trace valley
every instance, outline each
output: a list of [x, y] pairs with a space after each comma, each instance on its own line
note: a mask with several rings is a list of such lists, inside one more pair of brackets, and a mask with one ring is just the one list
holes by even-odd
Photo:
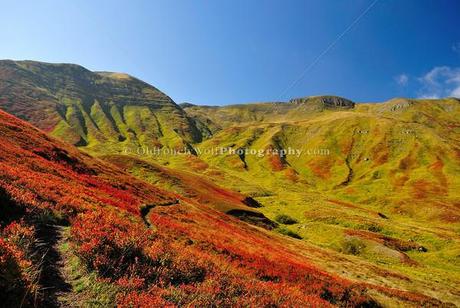
[[[22, 237], [34, 239], [33, 231], [44, 217], [66, 228], [64, 249], [73, 261], [83, 264], [85, 275], [101, 283], [109, 296], [101, 301], [127, 306], [147, 303], [151, 305], [206, 305], [210, 304], [250, 306], [260, 302], [275, 306], [371, 306], [460, 306], [460, 100], [455, 98], [435, 99], [413, 99], [399, 98], [379, 103], [359, 103], [336, 96], [312, 96], [281, 102], [267, 102], [222, 106], [178, 104], [160, 90], [127, 74], [90, 71], [78, 65], [5, 60], [0, 62], [0, 164], [0, 189], [2, 204], [0, 249], [19, 252], [23, 246], [8, 246], [2, 238], [12, 238], [7, 226], [17, 223]], [[40, 282], [14, 271], [24, 290]], [[36, 263], [26, 250], [14, 254], [27, 269], [27, 262]], [[87, 297], [96, 292], [86, 285], [81, 292]]]

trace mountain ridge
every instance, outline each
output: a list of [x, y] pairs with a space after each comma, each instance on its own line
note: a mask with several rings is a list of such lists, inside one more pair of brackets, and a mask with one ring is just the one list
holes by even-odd
[[[181, 146], [201, 139], [201, 134], [183, 110], [166, 95], [154, 87], [138, 79], [117, 73], [94, 73], [80, 66], [72, 64], [52, 64], [30, 61], [17, 62], [13, 61], [0, 61], [0, 71], [2, 100], [0, 106], [6, 110], [71, 143], [81, 145], [96, 145], [101, 142], [127, 140], [133, 143], [143, 143], [136, 136], [147, 128], [150, 137], [160, 143], [168, 143], [168, 147]], [[145, 125], [146, 120], [157, 121], [157, 126]], [[169, 127], [168, 122], [176, 123], [174, 128]], [[158, 141], [168, 134], [164, 141]], [[41, 113], [45, 109], [46, 117]], [[13, 85], [9, 80], [16, 80]]]

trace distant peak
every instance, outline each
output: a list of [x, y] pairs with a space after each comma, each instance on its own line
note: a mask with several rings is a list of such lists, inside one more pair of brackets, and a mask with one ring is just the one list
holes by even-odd
[[191, 104], [193, 103], [184, 102], [182, 103], [180, 103], [179, 106], [183, 108], [195, 107], [197, 105]]
[[324, 107], [330, 109], [334, 109], [338, 108], [342, 109], [350, 109], [354, 108], [355, 104], [353, 101], [347, 99], [342, 97], [336, 96], [314, 96], [292, 99], [288, 103], [295, 104], [306, 104], [319, 105], [319, 107]]
[[101, 72], [94, 72], [96, 73], [102, 76], [103, 76], [120, 80], [127, 80], [132, 79], [134, 78], [130, 75], [125, 73], [115, 72], [99, 71]]

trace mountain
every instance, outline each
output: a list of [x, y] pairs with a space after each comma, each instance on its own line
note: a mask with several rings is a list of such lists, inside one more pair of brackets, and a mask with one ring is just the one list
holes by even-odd
[[[236, 275], [226, 280], [188, 280], [183, 287], [156, 284], [157, 280], [135, 272], [111, 273], [105, 294], [124, 294], [117, 299], [122, 306], [143, 302], [154, 306], [164, 300], [183, 306], [194, 300], [205, 306], [217, 301], [223, 306], [235, 304], [254, 305], [247, 298], [261, 296], [262, 302], [276, 306], [303, 306], [298, 302], [355, 306], [361, 303], [388, 306], [458, 305], [460, 226], [460, 100], [453, 98], [435, 100], [398, 98], [382, 103], [357, 103], [337, 96], [316, 96], [293, 99], [287, 102], [268, 102], [223, 106], [178, 105], [154, 87], [125, 74], [91, 72], [79, 66], [22, 61], [0, 61], [0, 108], [30, 122], [44, 130], [46, 134], [3, 113], [7, 128], [13, 123], [19, 133], [8, 132], [1, 144], [9, 144], [0, 155], [5, 167], [25, 163], [19, 176], [5, 175], [4, 188], [13, 178], [18, 184], [6, 195], [20, 199], [29, 184], [35, 195], [30, 199], [52, 203], [54, 225], [70, 225], [61, 236], [72, 248], [61, 251], [61, 255], [70, 254], [85, 264], [93, 277], [100, 278], [105, 269], [93, 268], [100, 259], [104, 265], [109, 252], [105, 246], [97, 246], [105, 253], [99, 260], [99, 250], [81, 253], [82, 243], [95, 241], [91, 232], [81, 234], [85, 226], [114, 241], [105, 231], [115, 227], [100, 217], [108, 216], [122, 226], [124, 232], [143, 239], [142, 235], [130, 230], [151, 230], [160, 238], [170, 242], [180, 268], [187, 272], [202, 265], [182, 263], [183, 253], [190, 253], [220, 269], [215, 271], [205, 266], [208, 277], [219, 277], [223, 265]], [[323, 287], [322, 282], [307, 291], [312, 282], [303, 280], [306, 276], [337, 280], [339, 290], [350, 282], [352, 299]], [[37, 164], [34, 154], [53, 161], [53, 167]], [[321, 276], [301, 271], [298, 266], [318, 270]], [[226, 289], [217, 294], [215, 287], [222, 283], [236, 292]], [[43, 140], [54, 143], [50, 148], [41, 149]], [[9, 151], [19, 148], [28, 149], [24, 155]], [[136, 247], [144, 252], [146, 245], [138, 243]], [[238, 302], [235, 294], [247, 294]], [[254, 283], [262, 291], [247, 287]], [[355, 291], [363, 295], [362, 300], [355, 297]], [[62, 204], [51, 200], [64, 197]], [[154, 247], [159, 247], [157, 242], [147, 242]], [[79, 176], [70, 180], [73, 171]], [[71, 187], [62, 187], [68, 180]], [[72, 233], [73, 223], [78, 231]], [[132, 266], [142, 272], [145, 268]]]
[[113, 146], [116, 152], [125, 146], [164, 146], [182, 148], [192, 142], [202, 141], [202, 134], [185, 112], [166, 95], [154, 87], [126, 74], [103, 72], [92, 72], [80, 66], [71, 64], [53, 64], [30, 61], [13, 61], [5, 60], [0, 62], [0, 92], [2, 96], [0, 108], [30, 122], [54, 136], [73, 144], [93, 148]]

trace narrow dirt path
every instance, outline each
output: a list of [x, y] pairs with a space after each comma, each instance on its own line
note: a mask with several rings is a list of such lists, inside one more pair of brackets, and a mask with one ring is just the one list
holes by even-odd
[[142, 205], [140, 208], [141, 217], [146, 225], [146, 226], [151, 227], [152, 225], [150, 221], [149, 220], [148, 216], [151, 210], [158, 206], [164, 207], [169, 206], [176, 205], [180, 203], [180, 201], [181, 200], [177, 199], [174, 201], [161, 204], [152, 204]]
[[354, 171], [351, 164], [353, 159], [353, 148], [355, 144], [355, 140], [356, 130], [355, 128], [354, 130], [351, 137], [351, 142], [348, 151], [348, 153], [345, 159], [345, 163], [348, 169], [348, 171], [347, 178], [341, 183], [335, 186], [335, 188], [345, 187], [346, 186], [350, 184], [353, 179], [354, 175]]
[[41, 271], [39, 279], [39, 284], [43, 287], [42, 294], [44, 301], [44, 306], [49, 307], [66, 307], [70, 306], [63, 302], [62, 298], [71, 294], [72, 292], [72, 286], [68, 282], [64, 273], [65, 257], [63, 257], [60, 251], [59, 246], [63, 244], [64, 240], [64, 227], [59, 225], [45, 224], [37, 226], [37, 238], [36, 251], [41, 258]]

